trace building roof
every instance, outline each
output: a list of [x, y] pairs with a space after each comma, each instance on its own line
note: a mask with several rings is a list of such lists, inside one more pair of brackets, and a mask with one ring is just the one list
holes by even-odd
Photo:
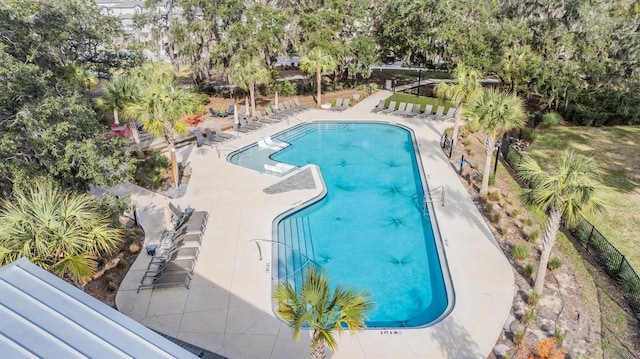
[[59, 358], [85, 357], [98, 358], [194, 358], [194, 355], [154, 332], [68, 283], [23, 258], [0, 269], [0, 352], [5, 358], [26, 357]]

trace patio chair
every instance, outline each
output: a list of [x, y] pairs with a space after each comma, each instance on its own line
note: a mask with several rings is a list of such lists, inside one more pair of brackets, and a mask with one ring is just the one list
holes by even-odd
[[227, 115], [234, 115], [235, 107], [234, 105], [229, 105], [227, 112]]
[[403, 102], [402, 101], [399, 105], [397, 110], [390, 113], [390, 114], [394, 115], [398, 115], [406, 111], [406, 108], [407, 104]]
[[343, 111], [349, 108], [350, 106], [350, 98], [349, 100], [348, 98], [343, 100], [343, 103], [341, 107], [336, 109], [336, 110], [341, 111]]
[[268, 136], [264, 138], [266, 144], [279, 147], [281, 148], [285, 148], [291, 145], [289, 143], [275, 139], [273, 139], [269, 136]]
[[171, 247], [158, 250], [153, 255], [147, 268], [148, 269], [152, 266], [160, 265], [166, 261], [170, 258], [174, 258], [176, 260], [197, 260], [200, 251], [199, 247], [193, 247], [171, 246]]
[[217, 136], [222, 137], [228, 140], [228, 139], [232, 139], [236, 137], [235, 136], [223, 132], [221, 128], [218, 124], [214, 124], [213, 127]]
[[386, 109], [381, 111], [381, 113], [388, 114], [395, 111], [396, 109], [396, 101], [392, 101], [389, 103], [389, 107]]
[[173, 231], [177, 232], [179, 231], [183, 231], [186, 233], [190, 233], [201, 234], [205, 232], [207, 220], [195, 218], [193, 219], [188, 219], [188, 217], [182, 217], [179, 221], [174, 224]]
[[444, 106], [438, 106], [436, 113], [428, 117], [428, 119], [431, 119], [436, 120], [440, 118], [443, 115], [444, 111]]
[[262, 112], [260, 111], [256, 111], [256, 115], [257, 121], [264, 123], [271, 124], [280, 122], [280, 120], [267, 117], [263, 116]]
[[301, 103], [298, 97], [294, 97], [294, 99], [293, 100], [297, 107], [302, 109], [303, 110], [307, 110], [311, 107], [301, 104]]
[[385, 100], [380, 100], [377, 106], [373, 108], [370, 112], [376, 113], [381, 111], [385, 109]]
[[218, 117], [219, 115], [219, 113], [215, 110], [213, 108], [209, 107], [208, 109], [210, 113], [213, 117]]
[[207, 144], [208, 141], [209, 140], [204, 138], [202, 132], [198, 130], [194, 131], [192, 131], [196, 139], [196, 141], [195, 142], [197, 147], [201, 147], [202, 145]]
[[206, 137], [206, 139], [210, 141], [213, 145], [214, 144], [222, 143], [228, 140], [228, 138], [214, 134], [209, 128], [205, 128], [204, 130]]
[[413, 110], [414, 104], [412, 103], [408, 103], [406, 106], [405, 111], [403, 111], [393, 114], [400, 116], [407, 116], [411, 114]]
[[431, 115], [431, 110], [432, 112], [433, 105], [429, 104], [427, 106], [426, 104], [425, 110], [421, 113], [416, 116], [418, 118], [425, 118]]
[[250, 119], [245, 118], [243, 122], [243, 120], [239, 121], [241, 122], [241, 126], [247, 127], [253, 130], [256, 130], [264, 127], [264, 124], [262, 123], [257, 122]]
[[330, 111], [334, 111], [341, 110], [343, 103], [343, 99], [341, 98], [337, 98], [334, 105], [329, 108]]
[[203, 237], [202, 233], [189, 233], [183, 230], [175, 231], [171, 231], [165, 230], [162, 235], [161, 240], [161, 246], [164, 248], [168, 248], [174, 246], [183, 246], [187, 247], [192, 246], [198, 246], [201, 244]]
[[207, 211], [195, 211], [193, 208], [187, 207], [184, 211], [179, 208], [179, 206], [175, 206], [170, 201], [168, 204], [170, 210], [175, 218], [179, 218], [185, 215], [187, 215], [191, 218], [203, 218], [207, 220], [208, 220], [209, 215]]
[[279, 113], [273, 112], [271, 108], [266, 107], [265, 110], [266, 113], [268, 117], [278, 119], [285, 119], [289, 116], [288, 115], [283, 113], [277, 112]]
[[420, 112], [420, 105], [418, 104], [413, 104], [413, 109], [406, 114], [404, 115], [407, 117], [416, 117]]
[[154, 272], [158, 273], [163, 272], [186, 272], [193, 273], [196, 263], [196, 259], [178, 259], [178, 252], [172, 252], [168, 257], [164, 258], [160, 261], [150, 262], [147, 268], [147, 272]]
[[446, 114], [440, 117], [441, 120], [446, 120], [454, 118], [455, 114], [455, 109], [454, 107], [450, 107]]
[[284, 163], [278, 163], [274, 165], [264, 164], [264, 166], [265, 170], [277, 173], [283, 175], [296, 168], [298, 167], [294, 166]]
[[141, 280], [141, 282], [136, 292], [139, 293], [141, 289], [155, 288], [161, 286], [170, 286], [183, 285], [189, 290], [192, 278], [190, 274], [186, 272], [181, 273], [163, 272], [146, 272]]

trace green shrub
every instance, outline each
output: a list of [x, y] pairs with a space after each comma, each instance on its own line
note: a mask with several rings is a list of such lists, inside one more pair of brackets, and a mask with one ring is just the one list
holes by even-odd
[[495, 173], [491, 173], [489, 176], [489, 185], [494, 186], [496, 181], [496, 177]]
[[520, 345], [524, 344], [524, 339], [525, 341], [526, 334], [525, 330], [521, 330], [514, 333], [513, 341], [516, 346], [520, 346]]
[[487, 203], [484, 208], [484, 209], [486, 213], [491, 213], [493, 210], [493, 204], [489, 203]]
[[549, 128], [558, 126], [560, 123], [562, 119], [561, 115], [556, 112], [547, 112], [549, 113], [545, 113], [542, 117], [542, 125]]
[[535, 267], [531, 264], [530, 263], [526, 265], [523, 270], [523, 274], [530, 279], [535, 271]]
[[462, 142], [462, 144], [466, 147], [470, 146], [471, 144], [471, 139], [469, 138], [465, 138]]
[[531, 232], [527, 235], [527, 241], [530, 242], [535, 243], [538, 239], [540, 235], [539, 231], [537, 230], [535, 230]]
[[561, 347], [563, 343], [566, 336], [566, 332], [562, 332], [560, 329], [556, 328], [553, 335], [556, 340], [556, 343], [558, 347]]
[[530, 253], [529, 246], [525, 244], [517, 244], [512, 247], [510, 252], [511, 252], [512, 257], [516, 260], [523, 260], [527, 259], [530, 255]]
[[518, 209], [515, 209], [511, 211], [510, 214], [511, 217], [516, 218], [518, 217], [520, 213]]
[[500, 191], [496, 190], [497, 191], [492, 191], [488, 193], [488, 199], [494, 201], [498, 201], [502, 198], [501, 197]]
[[495, 223], [499, 223], [501, 219], [501, 214], [502, 213], [496, 212], [492, 214], [491, 218], [491, 222], [495, 224]]
[[113, 282], [109, 282], [107, 285], [107, 289], [109, 292], [113, 292], [117, 290], [118, 288], [117, 284]]
[[540, 295], [535, 291], [533, 291], [528, 295], [527, 300], [527, 304], [528, 304], [534, 307], [538, 305], [540, 299]]
[[553, 271], [554, 270], [559, 269], [562, 265], [562, 261], [557, 257], [553, 257], [548, 263], [548, 268]]
[[526, 326], [533, 322], [535, 319], [535, 312], [532, 308], [531, 310], [528, 310], [522, 315], [521, 322]]
[[530, 218], [525, 218], [527, 219], [523, 220], [523, 224], [526, 226], [531, 226], [533, 222], [532, 221]]
[[134, 177], [134, 182], [143, 187], [154, 189], [161, 187], [164, 183], [164, 175], [170, 166], [170, 160], [159, 151], [157, 150], [153, 150], [150, 155], [138, 164]]
[[537, 135], [535, 132], [535, 130], [531, 128], [528, 128], [524, 130], [522, 134], [522, 138], [527, 141], [532, 142], [536, 140]]

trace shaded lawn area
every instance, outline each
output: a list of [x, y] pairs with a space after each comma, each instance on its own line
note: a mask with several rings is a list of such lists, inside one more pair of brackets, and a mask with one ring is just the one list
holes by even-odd
[[432, 113], [436, 112], [438, 106], [445, 106], [444, 113], [448, 111], [450, 107], [454, 107], [454, 104], [448, 101], [443, 101], [437, 98], [418, 96], [411, 94], [400, 93], [396, 93], [389, 97], [385, 101], [385, 108], [388, 108], [390, 101], [396, 101], [396, 108], [402, 102], [416, 104], [420, 104], [420, 112], [423, 112], [427, 104], [433, 105]]
[[625, 255], [636, 271], [640, 273], [640, 143], [640, 126], [619, 126], [617, 127], [559, 127], [538, 131], [536, 140], [527, 152], [537, 160], [543, 168], [562, 151], [567, 148], [572, 148], [583, 154], [594, 156], [604, 171], [603, 183], [611, 189], [603, 197], [608, 203], [608, 217], [599, 219], [595, 218], [588, 218], [612, 244]]

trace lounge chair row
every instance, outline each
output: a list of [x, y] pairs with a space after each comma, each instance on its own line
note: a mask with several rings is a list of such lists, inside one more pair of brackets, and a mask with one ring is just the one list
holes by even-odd
[[346, 98], [348, 99], [337, 98], [335, 103], [336, 104], [329, 108], [330, 111], [343, 111], [349, 108], [350, 104], [350, 99]]
[[420, 111], [421, 104], [416, 104], [401, 102], [396, 110], [396, 101], [390, 101], [389, 107], [385, 108], [385, 100], [380, 100], [379, 104], [370, 112], [396, 115], [408, 117], [424, 118], [437, 120], [438, 119], [445, 120], [453, 118], [455, 115], [455, 108], [451, 107], [444, 115], [444, 106], [438, 106], [435, 114], [432, 113], [433, 105], [429, 104], [425, 106], [425, 110], [421, 112]]
[[193, 271], [200, 251], [200, 246], [209, 216], [207, 211], [196, 211], [190, 208], [183, 211], [169, 202], [169, 208], [172, 213], [172, 222], [171, 229], [165, 232], [160, 241], [160, 245], [156, 247], [139, 285], [138, 290], [163, 286], [184, 285], [190, 289]]

